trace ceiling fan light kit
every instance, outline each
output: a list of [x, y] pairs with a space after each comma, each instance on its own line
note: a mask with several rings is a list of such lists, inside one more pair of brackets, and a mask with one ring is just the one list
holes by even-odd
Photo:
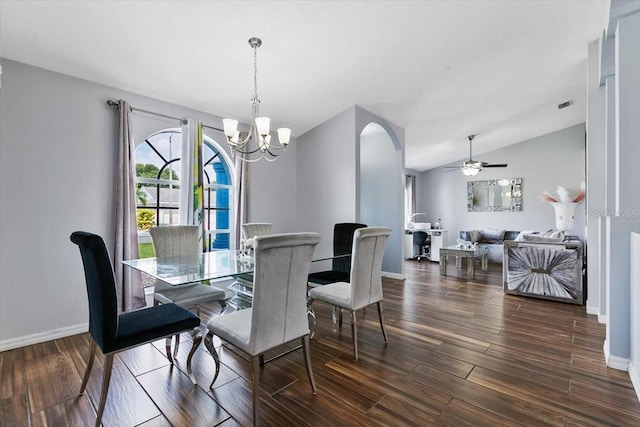
[[[476, 135], [469, 135], [467, 138], [469, 142], [469, 159], [462, 164], [459, 168], [465, 176], [474, 176], [484, 168], [501, 167], [507, 167], [509, 164], [490, 164], [485, 162], [477, 161], [472, 159], [472, 142], [475, 136]], [[458, 168], [457, 166], [452, 168]]]

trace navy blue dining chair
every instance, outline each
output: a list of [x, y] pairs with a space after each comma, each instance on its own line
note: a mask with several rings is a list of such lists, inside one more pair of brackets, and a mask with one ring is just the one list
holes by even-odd
[[354, 235], [355, 230], [367, 227], [367, 224], [355, 223], [338, 223], [334, 225], [333, 244], [333, 254], [335, 258], [332, 259], [332, 268], [328, 270], [311, 273], [308, 277], [308, 286], [315, 287], [337, 282], [349, 282], [350, 278], [351, 264], [351, 257], [341, 255], [351, 255]]
[[97, 345], [105, 356], [103, 381], [95, 426], [100, 426], [109, 387], [114, 355], [118, 352], [163, 338], [167, 338], [166, 351], [167, 357], [173, 366], [173, 359], [171, 353], [171, 338], [174, 334], [187, 331], [192, 332], [194, 344], [188, 357], [187, 368], [191, 381], [196, 382], [191, 372], [191, 359], [202, 339], [199, 329], [200, 320], [195, 314], [175, 304], [164, 304], [119, 314], [114, 270], [103, 239], [99, 236], [88, 232], [76, 231], [71, 234], [70, 238], [72, 242], [79, 246], [85, 275], [89, 307], [89, 333], [91, 337], [90, 352], [80, 391], [80, 394], [84, 393], [93, 364]]

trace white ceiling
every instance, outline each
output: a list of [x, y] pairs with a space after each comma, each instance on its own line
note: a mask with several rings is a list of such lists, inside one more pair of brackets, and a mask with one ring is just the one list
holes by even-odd
[[[258, 51], [258, 85], [262, 114], [272, 117], [272, 126], [290, 126], [296, 137], [355, 104], [363, 107], [406, 130], [406, 167], [422, 171], [468, 157], [467, 134], [478, 134], [473, 144], [476, 155], [586, 121], [587, 44], [599, 37], [608, 18], [609, 0], [573, 1], [487, 1], [59, 1], [0, 1], [0, 56], [221, 116], [249, 121], [253, 79], [253, 53], [247, 42], [252, 35], [262, 38], [263, 45]], [[570, 108], [558, 110], [556, 105], [570, 99], [576, 101]]]

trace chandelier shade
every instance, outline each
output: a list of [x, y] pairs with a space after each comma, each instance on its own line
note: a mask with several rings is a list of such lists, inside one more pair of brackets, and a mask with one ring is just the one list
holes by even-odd
[[257, 48], [261, 46], [262, 42], [258, 37], [251, 37], [248, 42], [254, 50], [254, 93], [251, 99], [252, 111], [250, 128], [247, 134], [241, 134], [238, 128], [238, 120], [227, 118], [223, 119], [223, 130], [229, 146], [233, 154], [240, 157], [241, 160], [248, 162], [254, 162], [264, 158], [268, 161], [273, 161], [277, 159], [281, 153], [285, 151], [290, 141], [291, 129], [287, 128], [281, 128], [277, 129], [278, 139], [277, 143], [272, 143], [272, 138], [270, 132], [271, 118], [260, 115], [259, 108], [260, 101], [257, 90]]

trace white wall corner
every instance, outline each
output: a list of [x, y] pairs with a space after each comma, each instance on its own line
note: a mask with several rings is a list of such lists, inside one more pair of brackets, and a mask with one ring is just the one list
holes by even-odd
[[630, 361], [628, 367], [628, 372], [638, 400], [640, 401], [640, 370]]
[[89, 327], [88, 323], [85, 323], [64, 328], [52, 330], [30, 335], [7, 340], [0, 342], [0, 352], [31, 345], [36, 344], [83, 333], [88, 332]]
[[598, 323], [603, 324], [607, 324], [607, 322], [608, 320], [606, 315], [598, 315]]

